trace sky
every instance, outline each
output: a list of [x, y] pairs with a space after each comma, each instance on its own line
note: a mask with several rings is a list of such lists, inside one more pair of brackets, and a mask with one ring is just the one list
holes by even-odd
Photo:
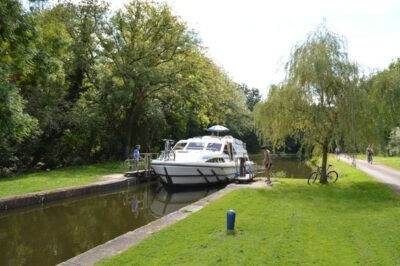
[[[315, 0], [279, 0], [273, 1], [258, 0], [158, 0], [158, 2], [166, 1], [171, 7], [174, 14], [180, 17], [189, 27], [197, 31], [203, 46], [207, 47], [207, 54], [218, 65], [223, 68], [236, 83], [244, 83], [251, 87], [257, 88], [265, 96], [270, 85], [280, 83], [284, 78], [284, 66], [287, 61], [294, 46], [303, 42], [308, 34], [324, 21], [331, 30], [344, 37], [347, 42], [347, 49], [350, 60], [359, 64], [362, 71], [366, 74], [387, 68], [392, 61], [400, 56], [400, 0], [337, 0], [333, 1]], [[108, 0], [114, 9], [121, 7], [128, 0]]]
[[309, 0], [296, 1], [282, 0], [274, 1], [254, 0], [170, 0], [168, 2], [176, 14], [186, 21], [189, 27], [196, 30], [203, 42], [204, 46], [208, 47], [208, 55], [229, 74], [236, 83], [244, 83], [251, 87], [258, 88], [264, 96], [270, 85], [281, 82], [284, 78], [284, 67], [294, 46], [304, 41], [308, 33], [316, 29], [324, 20], [329, 28], [346, 39], [350, 61], [358, 63], [365, 74], [386, 68], [395, 58], [400, 57], [400, 1], [342, 0], [329, 1], [317, 0], [313, 1]]

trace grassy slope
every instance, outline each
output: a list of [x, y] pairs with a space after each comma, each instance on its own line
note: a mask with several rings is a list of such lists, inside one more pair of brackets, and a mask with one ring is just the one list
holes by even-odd
[[[378, 163], [400, 170], [400, 157], [389, 157], [377, 156], [373, 156], [373, 161], [377, 163]], [[367, 160], [367, 159], [366, 155], [362, 155], [361, 154], [357, 155], [357, 157], [358, 159]]]
[[115, 162], [111, 163], [102, 163], [90, 165], [72, 167], [46, 172], [41, 172], [13, 177], [0, 179], [0, 197], [23, 194], [33, 192], [66, 187], [91, 183], [98, 181], [98, 177], [109, 174], [116, 173], [122, 173], [125, 169], [122, 162]]
[[[281, 184], [272, 190], [257, 190], [249, 189], [232, 192], [199, 212], [165, 230], [158, 232], [137, 246], [109, 260], [103, 261], [101, 265], [361, 265], [400, 265], [400, 255], [400, 197], [384, 185], [375, 182], [364, 174], [340, 162], [335, 162], [337, 169], [344, 175], [336, 184], [323, 186], [319, 185], [307, 186], [305, 180], [280, 179]], [[227, 209], [235, 209], [237, 214], [235, 235], [226, 235], [226, 213]]]
[[380, 157], [374, 156], [373, 158], [374, 162], [380, 163], [384, 165], [386, 165], [393, 168], [398, 169], [400, 170], [400, 158], [398, 157], [386, 157], [378, 156]]

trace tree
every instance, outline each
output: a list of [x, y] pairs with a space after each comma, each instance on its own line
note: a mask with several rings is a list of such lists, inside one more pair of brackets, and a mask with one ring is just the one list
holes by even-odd
[[[321, 183], [327, 183], [326, 176], [327, 155], [331, 144], [336, 140], [352, 131], [352, 123], [347, 123], [353, 102], [363, 94], [357, 89], [358, 73], [357, 67], [349, 61], [345, 47], [345, 43], [343, 39], [330, 31], [323, 25], [309, 34], [305, 42], [295, 47], [286, 66], [287, 79], [278, 86], [272, 86], [266, 101], [256, 106], [255, 111], [255, 120], [256, 126], [261, 134], [269, 139], [275, 144], [284, 145], [285, 136], [294, 136], [305, 144], [320, 146], [322, 153], [322, 172]], [[359, 109], [354, 108], [351, 113], [355, 114]]]
[[246, 84], [242, 83], [243, 84], [238, 84], [239, 89], [243, 92], [246, 98], [246, 103], [248, 107], [249, 110], [252, 111], [254, 110], [254, 106], [261, 100], [261, 95], [259, 89], [255, 88], [251, 88], [251, 90]]
[[[32, 42], [34, 54], [30, 63], [30, 72], [22, 77], [19, 82], [21, 86], [23, 96], [29, 103], [27, 111], [39, 120], [40, 134], [30, 139], [29, 144], [25, 143], [25, 147], [23, 155], [26, 159], [26, 163], [33, 167], [40, 162], [40, 165], [44, 163], [46, 168], [58, 167], [83, 158], [87, 161], [93, 158], [88, 155], [92, 149], [82, 143], [87, 139], [72, 138], [73, 132], [87, 130], [87, 126], [77, 124], [78, 119], [74, 120], [74, 107], [85, 92], [91, 88], [96, 81], [92, 79], [98, 52], [95, 32], [97, 28], [96, 21], [101, 19], [104, 14], [106, 7], [98, 5], [96, 1], [86, 0], [77, 5], [70, 3], [59, 4], [50, 9], [36, 10], [30, 14], [32, 25], [35, 29], [35, 35]], [[99, 138], [93, 138], [90, 142]]]
[[185, 24], [179, 21], [178, 17], [172, 15], [169, 8], [166, 4], [152, 4], [143, 1], [135, 0], [126, 5], [126, 11], [118, 11], [109, 23], [103, 24], [103, 32], [97, 36], [100, 40], [106, 59], [105, 63], [112, 63], [112, 73], [115, 84], [114, 90], [109, 93], [110, 100], [118, 102], [123, 120], [123, 128], [125, 143], [125, 157], [129, 154], [134, 138], [134, 132], [140, 129], [138, 125], [146, 105], [151, 96], [162, 90], [174, 90], [174, 81], [181, 70], [178, 63], [184, 61], [186, 55], [196, 44], [196, 40], [187, 29]]
[[28, 115], [24, 110], [25, 106], [25, 102], [19, 93], [19, 89], [14, 85], [7, 81], [7, 77], [4, 73], [0, 66], [0, 145], [8, 140], [15, 141], [19, 142], [30, 135], [37, 122], [37, 121]]
[[388, 155], [391, 156], [399, 156], [400, 154], [400, 127], [395, 127], [390, 134], [388, 143], [387, 147]]
[[30, 61], [32, 57], [30, 46], [32, 40], [33, 30], [30, 26], [28, 18], [23, 12], [18, 2], [10, 0], [5, 0], [0, 2], [0, 175], [9, 170], [6, 168], [15, 168], [18, 158], [15, 158], [15, 145], [21, 142], [32, 134], [36, 129], [37, 120], [27, 113], [25, 107], [26, 102], [21, 95], [20, 91], [19, 82], [20, 78], [30, 72]]
[[0, 2], [0, 142], [1, 166], [5, 166], [8, 158], [19, 162], [13, 166], [13, 170], [60, 167], [65, 165], [107, 159], [120, 159], [128, 155], [132, 144], [139, 143], [146, 149], [154, 149], [161, 139], [167, 137], [182, 138], [203, 133], [210, 124], [219, 123], [227, 125], [234, 134], [244, 134], [249, 127], [251, 118], [243, 94], [223, 70], [208, 58], [195, 33], [187, 28], [186, 24], [173, 14], [167, 4], [138, 0], [133, 0], [122, 10], [112, 13], [107, 6], [96, 0], [84, 0], [77, 3], [63, 2], [45, 9], [35, 9], [28, 13], [22, 12], [20, 5], [15, 0], [5, 0]]
[[383, 147], [387, 145], [392, 131], [396, 131], [396, 127], [400, 126], [400, 105], [398, 104], [400, 101], [400, 58], [391, 63], [388, 68], [378, 73], [374, 73], [371, 77], [364, 79], [363, 84], [368, 92], [368, 97], [370, 105], [368, 107], [371, 118], [370, 125], [374, 130], [374, 135], [378, 137], [377, 144], [379, 143]]
[[[256, 153], [260, 151], [260, 143], [253, 126], [250, 121], [254, 120], [253, 119], [253, 115], [251, 113], [249, 119], [246, 119], [246, 123], [242, 123], [246, 128], [240, 136], [242, 140], [246, 143], [246, 148], [248, 152], [252, 153]], [[252, 113], [255, 105], [261, 100], [261, 96], [260, 91], [256, 88], [249, 88], [246, 84], [242, 83], [243, 84], [236, 84], [239, 90], [243, 95], [241, 95], [237, 98], [244, 98], [246, 102], [247, 108]]]

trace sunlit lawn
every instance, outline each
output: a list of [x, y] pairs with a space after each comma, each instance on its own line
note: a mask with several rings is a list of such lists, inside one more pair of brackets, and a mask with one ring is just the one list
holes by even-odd
[[[307, 185], [305, 180], [287, 179], [279, 179], [280, 184], [271, 190], [259, 189], [248, 189], [232, 192], [198, 212], [160, 232], [154, 234], [137, 246], [109, 260], [103, 261], [100, 265], [400, 265], [400, 196], [386, 186], [376, 182], [361, 172], [344, 163], [331, 160], [342, 176], [337, 183], [328, 185]], [[237, 214], [235, 235], [226, 235], [226, 212], [233, 208]]]
[[[400, 170], [400, 157], [391, 157], [377, 156], [373, 156], [373, 161], [393, 168], [398, 169]], [[367, 160], [367, 156], [365, 155], [360, 154], [356, 156], [358, 159]]]
[[109, 174], [118, 173], [122, 173], [126, 170], [122, 162], [114, 162], [110, 163], [102, 163], [90, 165], [72, 167], [56, 170], [35, 173], [7, 178], [0, 178], [0, 197], [23, 194], [25, 193], [61, 188], [91, 183], [99, 181], [99, 177]]

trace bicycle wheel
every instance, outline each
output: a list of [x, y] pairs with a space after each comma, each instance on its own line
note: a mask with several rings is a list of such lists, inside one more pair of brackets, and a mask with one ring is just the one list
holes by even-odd
[[309, 177], [308, 180], [308, 184], [310, 185], [314, 183], [315, 183], [316, 180], [318, 176], [318, 173], [316, 172], [312, 172]]
[[327, 181], [330, 183], [334, 183], [336, 182], [338, 178], [338, 174], [337, 172], [333, 170], [334, 171], [329, 171], [327, 174]]
[[175, 152], [171, 150], [169, 152], [168, 150], [167, 159], [168, 160], [173, 160], [174, 162], [175, 158]]

